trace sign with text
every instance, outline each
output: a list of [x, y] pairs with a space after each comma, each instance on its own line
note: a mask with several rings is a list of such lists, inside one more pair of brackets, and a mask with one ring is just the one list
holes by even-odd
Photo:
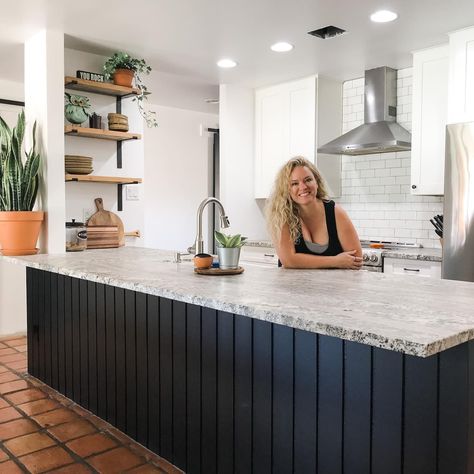
[[105, 79], [103, 74], [85, 71], [78, 70], [76, 73], [76, 77], [82, 79], [89, 80], [97, 82], [105, 82]]

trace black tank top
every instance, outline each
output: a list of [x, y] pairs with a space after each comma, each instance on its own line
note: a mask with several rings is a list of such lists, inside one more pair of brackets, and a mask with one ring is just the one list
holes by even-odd
[[[343, 250], [338, 237], [336, 224], [335, 211], [335, 202], [331, 200], [327, 201], [323, 201], [324, 207], [325, 208], [326, 222], [329, 238], [328, 247], [324, 252], [320, 253], [312, 252], [307, 246], [302, 235], [301, 230], [295, 242], [295, 252], [323, 256], [334, 256], [340, 254]], [[278, 262], [278, 266], [282, 266], [279, 260]]]

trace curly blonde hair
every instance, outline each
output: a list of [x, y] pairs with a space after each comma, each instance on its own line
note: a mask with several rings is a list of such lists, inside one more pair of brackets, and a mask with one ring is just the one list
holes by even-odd
[[289, 230], [292, 241], [296, 241], [300, 233], [300, 224], [299, 209], [290, 196], [290, 176], [294, 169], [298, 167], [307, 167], [312, 173], [317, 183], [318, 188], [316, 197], [319, 199], [327, 199], [327, 192], [325, 183], [320, 173], [313, 163], [312, 163], [300, 155], [289, 160], [278, 172], [274, 184], [273, 189], [266, 206], [266, 216], [268, 229], [272, 238], [276, 242], [280, 242], [281, 232], [284, 225], [288, 225]]

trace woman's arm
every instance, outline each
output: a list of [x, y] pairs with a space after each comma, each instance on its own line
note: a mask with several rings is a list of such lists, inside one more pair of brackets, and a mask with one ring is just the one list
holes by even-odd
[[359, 269], [361, 264], [361, 260], [360, 256], [356, 256], [356, 251], [352, 251], [344, 252], [336, 256], [323, 256], [300, 253], [295, 252], [294, 244], [290, 236], [289, 230], [286, 224], [282, 229], [280, 242], [274, 242], [275, 247], [279, 258], [282, 264], [286, 268], [299, 268], [303, 269], [332, 268]]
[[358, 257], [362, 257], [362, 251], [359, 237], [355, 228], [352, 222], [347, 214], [343, 208], [336, 204], [335, 207], [335, 212], [336, 226], [339, 240], [344, 251], [356, 251], [355, 255]]

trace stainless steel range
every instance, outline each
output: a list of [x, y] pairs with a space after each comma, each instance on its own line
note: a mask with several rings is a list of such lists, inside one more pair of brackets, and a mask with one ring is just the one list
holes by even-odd
[[387, 250], [405, 248], [421, 248], [422, 244], [416, 244], [400, 242], [365, 240], [360, 240], [363, 254], [363, 264], [362, 269], [367, 271], [378, 272], [383, 272], [383, 258], [382, 253]]

